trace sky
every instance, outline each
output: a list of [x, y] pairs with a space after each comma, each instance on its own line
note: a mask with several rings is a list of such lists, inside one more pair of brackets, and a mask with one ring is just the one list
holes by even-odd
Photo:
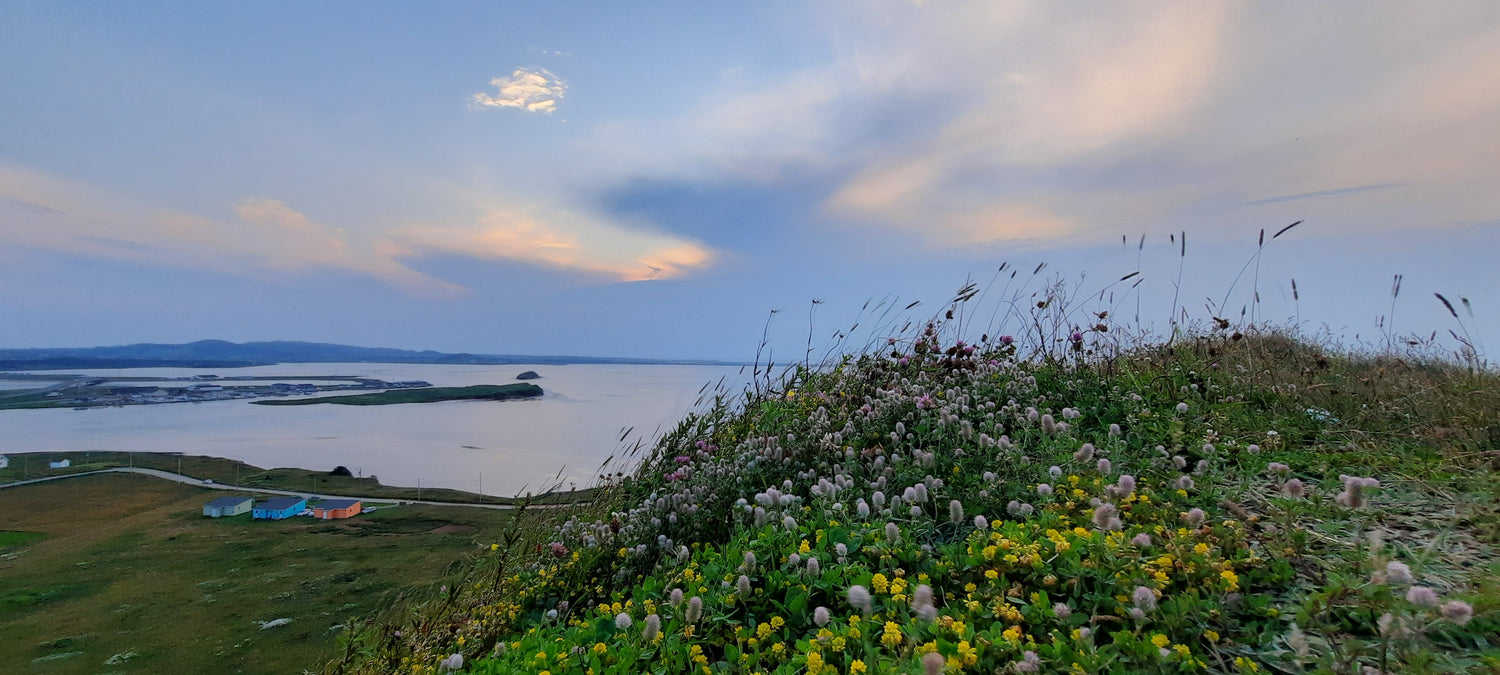
[[[198, 340], [305, 340], [448, 351], [739, 360], [753, 357], [765, 334], [783, 356], [826, 344], [882, 300], [930, 317], [970, 279], [988, 291], [975, 324], [1000, 334], [1025, 330], [1007, 304], [1055, 282], [1142, 328], [1163, 331], [1175, 312], [1293, 326], [1353, 343], [1433, 331], [1500, 341], [1500, 3], [1429, 3], [1145, 2], [374, 3], [212, 2], [59, 3], [0, 0], [0, 347], [59, 347]], [[1451, 299], [1457, 321], [1433, 294]]]

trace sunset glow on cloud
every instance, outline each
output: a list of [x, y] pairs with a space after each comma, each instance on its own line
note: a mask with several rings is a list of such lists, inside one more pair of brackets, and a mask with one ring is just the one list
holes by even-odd
[[[39, 4], [0, 9], [0, 83], [18, 93], [0, 112], [0, 279], [21, 293], [85, 284], [68, 270], [100, 269], [87, 288], [188, 298], [217, 282], [247, 300], [268, 284], [331, 289], [298, 295], [300, 317], [347, 305], [418, 314], [424, 322], [393, 322], [409, 341], [461, 339], [455, 327], [489, 306], [575, 307], [551, 320], [615, 311], [623, 323], [690, 306], [708, 318], [646, 325], [625, 350], [688, 349], [758, 330], [760, 311], [823, 296], [861, 303], [867, 294], [909, 287], [926, 296], [1018, 256], [1047, 257], [1056, 269], [1148, 266], [1151, 253], [1177, 255], [1180, 231], [1198, 246], [1226, 251], [1256, 240], [1258, 231], [1301, 220], [1298, 251], [1266, 258], [1285, 316], [1295, 315], [1288, 282], [1384, 286], [1395, 273], [1430, 293], [1500, 284], [1476, 257], [1500, 236], [1500, 192], [1492, 187], [1500, 144], [1500, 4], [1369, 2], [1357, 15], [1338, 5], [1167, 2], [1147, 5], [1073, 5], [1041, 2], [923, 3], [893, 1], [805, 6], [451, 8], [447, 15], [388, 8], [379, 21], [353, 22], [339, 6], [317, 6], [290, 24], [273, 9], [182, 18], [164, 10], [64, 12]], [[1335, 324], [1368, 333], [1379, 311], [1324, 291]], [[1142, 271], [1146, 300], [1172, 298], [1175, 281]], [[1199, 284], [1229, 287], [1222, 264], [1209, 264]], [[580, 328], [577, 351], [614, 349]], [[22, 326], [0, 342], [42, 338]], [[91, 311], [55, 304], [59, 319]]]

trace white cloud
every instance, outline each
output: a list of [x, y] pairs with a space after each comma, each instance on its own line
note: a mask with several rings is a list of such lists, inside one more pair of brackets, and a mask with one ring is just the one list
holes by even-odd
[[347, 229], [322, 223], [282, 201], [263, 197], [247, 198], [232, 206], [234, 217], [213, 218], [152, 207], [126, 195], [0, 163], [0, 247], [10, 244], [158, 265], [204, 268], [243, 274], [296, 273], [319, 270], [338, 270], [365, 275], [410, 292], [452, 294], [464, 288], [413, 269], [406, 261], [437, 255], [522, 262], [609, 281], [636, 281], [679, 277], [708, 268], [717, 254], [699, 242], [613, 223], [586, 214], [544, 206], [522, 208], [474, 194], [455, 194], [453, 199], [474, 204], [466, 212], [479, 214], [461, 225], [375, 226]]
[[474, 104], [481, 107], [514, 108], [532, 112], [551, 113], [557, 109], [558, 102], [564, 98], [568, 85], [544, 68], [518, 68], [511, 75], [493, 78], [489, 83], [499, 90], [493, 95], [482, 92], [474, 94], [472, 98]]
[[[1354, 17], [1335, 5], [1240, 3], [1057, 4], [999, 0], [985, 3], [841, 5], [823, 19], [833, 57], [825, 64], [788, 73], [734, 71], [680, 117], [599, 127], [582, 145], [639, 174], [774, 181], [809, 173], [839, 180], [825, 198], [826, 214], [850, 225], [912, 231], [941, 249], [1019, 238], [1068, 240], [1117, 238], [1121, 233], [1210, 226], [1208, 237], [1306, 217], [1327, 232], [1356, 232], [1492, 220], [1500, 210], [1500, 193], [1487, 186], [1500, 142], [1500, 5], [1487, 2], [1449, 2], [1440, 6], [1376, 2]], [[1401, 190], [1349, 190], [1358, 186], [1400, 184]], [[1273, 196], [1321, 193], [1295, 201], [1264, 201]]]
[[156, 207], [126, 195], [15, 166], [0, 164], [0, 246], [11, 244], [94, 257], [120, 259], [155, 265], [210, 269], [240, 274], [262, 274], [268, 271], [295, 272], [322, 269], [340, 270], [369, 276], [411, 292], [447, 294], [463, 290], [459, 287], [413, 270], [395, 259], [380, 240], [353, 236], [337, 228], [318, 223], [277, 199], [247, 198], [233, 208], [238, 218], [215, 219]]

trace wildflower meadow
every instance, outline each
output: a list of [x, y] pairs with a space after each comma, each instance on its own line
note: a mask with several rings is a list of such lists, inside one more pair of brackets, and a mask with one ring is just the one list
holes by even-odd
[[1138, 673], [1476, 673], [1500, 670], [1500, 605], [1496, 465], [1500, 455], [1500, 381], [1492, 371], [1412, 356], [1349, 354], [1280, 334], [1215, 330], [1161, 344], [1096, 351], [1097, 331], [1067, 331], [1059, 349], [1025, 356], [1010, 335], [958, 340], [952, 323], [940, 318], [823, 367], [797, 366], [738, 395], [720, 394], [655, 443], [631, 472], [606, 473], [591, 504], [525, 510], [506, 541], [488, 543], [444, 591], [350, 634], [345, 655], [330, 668], [340, 672], [587, 674]]

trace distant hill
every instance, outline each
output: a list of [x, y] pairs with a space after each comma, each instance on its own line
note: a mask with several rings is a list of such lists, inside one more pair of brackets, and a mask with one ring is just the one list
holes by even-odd
[[152, 367], [226, 368], [283, 363], [358, 363], [465, 364], [488, 365], [519, 364], [651, 364], [740, 365], [733, 363], [712, 361], [643, 359], [577, 356], [448, 353], [290, 341], [235, 343], [219, 340], [203, 340], [184, 344], [145, 343], [119, 346], [79, 348], [0, 349], [0, 370], [80, 369], [91, 368]]

